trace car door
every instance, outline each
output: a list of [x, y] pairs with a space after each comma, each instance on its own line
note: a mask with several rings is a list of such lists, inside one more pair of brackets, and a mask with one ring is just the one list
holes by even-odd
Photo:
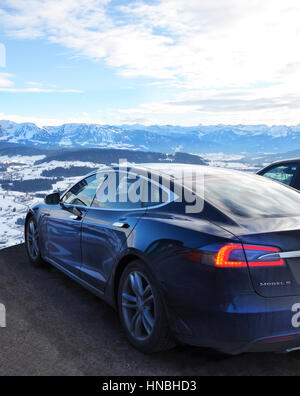
[[299, 181], [299, 168], [297, 163], [291, 162], [286, 162], [288, 163], [283, 163], [272, 166], [268, 168], [260, 173], [261, 175], [295, 188], [299, 189], [300, 188]]
[[[82, 225], [82, 278], [99, 290], [103, 290], [111, 273], [117, 257], [123, 249], [127, 246], [128, 238], [134, 238], [134, 230], [137, 223], [141, 217], [145, 214], [146, 208], [143, 208], [142, 203], [140, 198], [141, 194], [142, 185], [144, 181], [139, 175], [130, 175], [126, 172], [120, 171], [105, 173], [105, 181], [99, 189], [93, 202], [92, 207], [88, 209]], [[110, 188], [113, 189], [108, 200], [106, 190]], [[133, 198], [129, 199], [133, 191]]]
[[95, 174], [82, 180], [74, 186], [63, 196], [60, 204], [52, 208], [49, 212], [47, 220], [47, 244], [48, 256], [50, 260], [77, 275], [80, 275], [81, 257], [81, 234], [82, 222], [88, 208], [91, 204], [96, 193], [98, 185], [98, 181]]

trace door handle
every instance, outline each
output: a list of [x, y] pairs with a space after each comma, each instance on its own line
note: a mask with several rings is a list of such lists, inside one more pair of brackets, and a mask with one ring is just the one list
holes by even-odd
[[82, 216], [78, 215], [80, 216], [75, 215], [71, 215], [69, 218], [72, 220], [78, 220], [76, 221], [82, 220]]
[[119, 228], [127, 229], [130, 228], [130, 225], [126, 223], [119, 222], [115, 222], [114, 224], [113, 222], [113, 226]]

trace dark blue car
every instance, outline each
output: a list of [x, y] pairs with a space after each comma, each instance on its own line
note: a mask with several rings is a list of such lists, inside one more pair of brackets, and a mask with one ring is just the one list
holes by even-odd
[[[117, 309], [129, 341], [138, 349], [148, 353], [166, 349], [178, 342], [215, 349], [232, 355], [246, 351], [291, 351], [300, 347], [300, 194], [294, 190], [263, 177], [234, 171], [202, 167], [193, 168], [182, 165], [149, 165], [101, 170], [89, 175], [61, 196], [57, 193], [47, 196], [44, 202], [33, 207], [28, 213], [25, 226], [26, 244], [30, 261], [37, 266], [49, 263], [61, 270]], [[192, 198], [198, 199], [198, 208], [194, 209]]]

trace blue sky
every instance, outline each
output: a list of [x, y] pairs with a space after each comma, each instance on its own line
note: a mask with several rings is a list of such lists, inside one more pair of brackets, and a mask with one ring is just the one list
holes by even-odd
[[[79, 122], [117, 124], [130, 123], [191, 125], [224, 123], [229, 124], [298, 124], [300, 111], [300, 30], [299, 26], [300, 10], [299, 0], [255, 0], [251, 2], [244, 0], [144, 0], [136, 1], [92, 0], [2, 0], [0, 6], [0, 118], [19, 122], [28, 121], [44, 125], [55, 125], [66, 122]], [[2, 65], [4, 46], [6, 50], [6, 63]]]
[[[140, 101], [151, 99], [152, 94], [156, 99], [157, 89], [153, 90], [143, 79], [129, 79], [121, 77], [114, 69], [110, 68], [101, 60], [92, 60], [75, 56], [71, 51], [55, 44], [51, 44], [44, 40], [26, 41], [12, 40], [4, 40], [7, 51], [7, 69], [13, 76], [14, 85], [19, 89], [24, 89], [25, 92], [1, 92], [1, 112], [9, 114], [17, 110], [17, 114], [23, 117], [30, 115], [38, 115], [43, 118], [71, 119], [84, 116], [84, 113], [88, 113], [101, 120], [106, 119], [106, 111], [112, 112], [116, 109], [120, 109], [127, 106], [137, 107]], [[40, 90], [49, 90], [54, 92], [27, 92], [31, 87]], [[108, 123], [111, 116], [107, 116]]]

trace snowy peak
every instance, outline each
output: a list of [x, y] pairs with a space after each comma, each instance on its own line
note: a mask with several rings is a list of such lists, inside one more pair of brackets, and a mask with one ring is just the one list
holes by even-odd
[[139, 150], [171, 153], [179, 151], [194, 153], [209, 153], [214, 152], [255, 154], [284, 152], [300, 148], [300, 125], [290, 127], [286, 126], [277, 126], [269, 127], [265, 125], [227, 125], [184, 127], [168, 125], [164, 126], [153, 125], [147, 127], [141, 124], [117, 126], [90, 124], [66, 124], [59, 126], [46, 126], [41, 128], [31, 123], [19, 124], [5, 120], [0, 122], [0, 143], [10, 143], [34, 146], [41, 146], [46, 148], [71, 147], [78, 148], [82, 147], [134, 149]]

